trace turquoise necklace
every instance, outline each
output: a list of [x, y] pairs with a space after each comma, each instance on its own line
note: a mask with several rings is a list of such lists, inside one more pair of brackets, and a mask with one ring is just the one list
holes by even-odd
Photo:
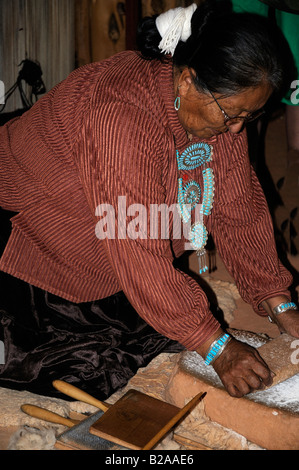
[[[189, 240], [193, 249], [196, 251], [198, 257], [200, 274], [208, 270], [206, 259], [206, 251], [205, 247], [208, 239], [208, 233], [206, 228], [203, 223], [203, 216], [209, 216], [212, 210], [214, 197], [214, 177], [213, 170], [206, 165], [212, 160], [213, 147], [205, 143], [201, 142], [190, 145], [180, 156], [178, 149], [176, 153], [179, 173], [182, 170], [186, 171], [193, 170], [202, 165], [203, 183], [203, 189], [202, 204], [200, 210], [200, 220], [194, 222], [189, 231]], [[184, 224], [188, 223], [191, 218], [191, 212], [197, 205], [201, 198], [201, 189], [199, 184], [193, 180], [186, 182], [186, 178], [179, 175], [178, 182], [178, 207], [181, 218]]]

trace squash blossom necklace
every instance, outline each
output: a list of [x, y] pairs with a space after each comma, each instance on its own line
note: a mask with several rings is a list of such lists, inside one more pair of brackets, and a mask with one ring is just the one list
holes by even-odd
[[195, 221], [191, 227], [189, 233], [189, 240], [193, 249], [196, 251], [199, 263], [199, 273], [202, 274], [208, 270], [206, 258], [206, 251], [205, 247], [208, 239], [208, 233], [203, 221], [203, 216], [209, 216], [212, 210], [214, 197], [214, 177], [213, 170], [206, 165], [212, 160], [213, 147], [204, 142], [200, 142], [191, 145], [183, 151], [181, 155], [177, 149], [176, 154], [179, 174], [178, 181], [178, 210], [183, 223], [185, 224], [189, 222], [191, 218], [191, 212], [197, 205], [201, 198], [201, 189], [199, 184], [193, 180], [189, 181], [187, 174], [181, 175], [181, 171], [193, 170], [198, 167], [202, 166], [203, 182], [203, 190], [202, 203], [200, 209], [200, 221]]

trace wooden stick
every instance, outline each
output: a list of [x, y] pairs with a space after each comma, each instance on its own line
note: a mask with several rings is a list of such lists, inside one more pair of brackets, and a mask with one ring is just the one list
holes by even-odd
[[203, 399], [206, 394], [206, 392], [201, 392], [198, 394], [192, 399], [164, 426], [148, 443], [144, 446], [142, 450], [147, 450], [152, 449], [157, 442], [180, 420], [184, 415], [194, 407], [197, 403]]
[[83, 402], [94, 406], [100, 409], [105, 412], [109, 409], [109, 405], [104, 403], [85, 392], [74, 386], [60, 380], [55, 380], [52, 384], [55, 388], [66, 395]]
[[32, 417], [44, 420], [45, 421], [66, 426], [71, 427], [79, 423], [80, 423], [80, 421], [75, 419], [65, 418], [49, 410], [44, 409], [39, 407], [35, 405], [27, 404], [25, 404], [21, 406], [21, 410], [25, 413]]

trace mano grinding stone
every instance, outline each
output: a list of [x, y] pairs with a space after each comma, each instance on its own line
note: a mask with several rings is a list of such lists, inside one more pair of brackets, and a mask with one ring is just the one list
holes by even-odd
[[[299, 373], [299, 360], [296, 360], [294, 348], [297, 343], [297, 349], [299, 346], [299, 341], [292, 337], [286, 334], [283, 334], [278, 337], [271, 340], [258, 348], [257, 347], [259, 353], [269, 367], [271, 371], [275, 373], [271, 387]], [[299, 398], [299, 389], [298, 391], [298, 400]]]
[[[294, 339], [285, 334], [273, 340], [260, 342], [259, 334], [255, 339], [254, 334], [249, 333], [249, 341], [247, 341], [246, 332], [242, 332], [244, 341], [261, 350], [261, 354], [266, 361], [271, 363], [271, 368], [276, 375], [274, 384], [266, 390], [253, 393], [241, 398], [233, 398], [227, 393], [212, 366], [205, 366], [203, 359], [195, 352], [185, 352], [181, 354], [180, 359], [170, 378], [167, 388], [166, 394], [169, 401], [180, 407], [184, 405], [190, 398], [200, 391], [207, 392], [204, 400], [205, 412], [209, 419], [246, 437], [249, 441], [269, 450], [298, 450], [299, 446], [299, 365], [291, 363], [290, 356], [295, 351], [290, 347]], [[279, 355], [284, 357], [282, 366], [278, 359]]]

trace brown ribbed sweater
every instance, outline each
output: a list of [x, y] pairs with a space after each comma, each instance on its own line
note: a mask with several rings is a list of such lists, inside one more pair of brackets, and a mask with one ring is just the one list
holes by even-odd
[[[175, 204], [177, 200], [177, 175], [176, 148], [181, 152], [190, 144], [173, 107], [174, 97], [171, 64], [144, 60], [135, 52], [124, 52], [101, 63], [91, 64], [77, 70], [40, 100], [26, 113], [0, 129], [0, 204], [5, 209], [18, 212], [12, 220], [12, 233], [0, 262], [0, 269], [29, 283], [74, 302], [84, 302], [103, 298], [122, 290], [140, 315], [159, 332], [182, 343], [187, 349], [195, 349], [220, 327], [210, 312], [206, 295], [194, 280], [173, 267], [173, 254], [182, 252], [183, 241], [169, 239], [133, 238], [99, 240], [94, 233], [99, 218], [95, 212], [98, 204], [105, 203], [115, 207], [117, 217], [118, 196], [126, 196], [127, 207], [135, 203], [142, 204], [149, 209], [149, 204]], [[292, 277], [277, 259], [270, 216], [264, 196], [248, 158], [245, 132], [239, 135], [223, 134], [211, 140], [214, 150], [212, 165], [215, 176], [215, 199], [212, 214], [205, 221], [214, 239], [220, 254], [236, 282], [241, 295], [258, 313], [266, 314], [258, 308], [261, 301], [274, 295], [287, 292]], [[193, 170], [192, 178], [202, 183], [201, 170]]]

